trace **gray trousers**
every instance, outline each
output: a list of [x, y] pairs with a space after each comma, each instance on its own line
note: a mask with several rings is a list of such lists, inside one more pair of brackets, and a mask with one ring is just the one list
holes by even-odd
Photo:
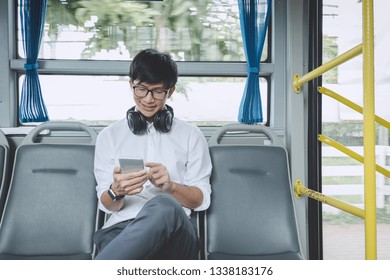
[[172, 197], [168, 195], [161, 195], [155, 197], [147, 202], [137, 216], [132, 220], [119, 223], [108, 228], [97, 230], [94, 236], [94, 241], [98, 250], [98, 254], [95, 259], [109, 260], [162, 259], [198, 259], [198, 240], [195, 228], [179, 203]]

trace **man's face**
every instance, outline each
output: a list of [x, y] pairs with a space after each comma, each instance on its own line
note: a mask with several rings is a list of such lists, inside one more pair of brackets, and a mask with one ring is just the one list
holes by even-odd
[[[166, 100], [171, 96], [175, 89], [174, 87], [169, 89], [164, 88], [163, 83], [155, 84], [149, 84], [144, 82], [140, 82], [136, 80], [134, 82], [130, 81], [130, 85], [133, 91], [133, 97], [137, 107], [140, 112], [145, 116], [148, 121], [152, 121], [155, 114], [162, 109], [165, 105]], [[141, 93], [145, 92], [146, 96], [140, 97], [135, 94], [135, 90], [139, 90]], [[161, 94], [163, 90], [167, 94]], [[153, 94], [149, 91], [154, 91]]]

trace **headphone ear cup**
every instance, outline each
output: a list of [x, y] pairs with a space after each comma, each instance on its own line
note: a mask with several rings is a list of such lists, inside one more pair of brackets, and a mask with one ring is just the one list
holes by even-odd
[[157, 131], [164, 133], [166, 133], [170, 131], [172, 126], [174, 116], [173, 109], [173, 108], [168, 105], [166, 105], [165, 104], [166, 108], [160, 111], [154, 116], [154, 120], [153, 122], [155, 127]]
[[127, 119], [129, 128], [132, 132], [134, 134], [139, 135], [145, 133], [145, 132], [147, 128], [146, 120], [143, 115], [136, 111], [134, 106], [127, 111]]

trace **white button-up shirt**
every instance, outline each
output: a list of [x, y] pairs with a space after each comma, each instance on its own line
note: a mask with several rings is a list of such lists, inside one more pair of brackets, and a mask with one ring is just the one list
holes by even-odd
[[[147, 133], [140, 135], [135, 135], [129, 130], [126, 119], [121, 120], [105, 128], [99, 133], [96, 144], [94, 170], [95, 175], [97, 182], [97, 194], [99, 201], [99, 208], [107, 213], [111, 214], [109, 220], [105, 223], [104, 228], [111, 226], [119, 222], [134, 218], [142, 208], [147, 201], [157, 195], [162, 194], [161, 190], [155, 187], [148, 181], [144, 184], [142, 192], [136, 195], [125, 196], [125, 204], [123, 208], [116, 212], [112, 212], [106, 209], [100, 201], [100, 197], [109, 187], [113, 181], [113, 173], [114, 167], [119, 165], [119, 158], [141, 158], [146, 162], [155, 162], [165, 165], [169, 173], [171, 181], [185, 185], [198, 187], [203, 192], [203, 201], [201, 205], [193, 210], [198, 211], [205, 210], [209, 207], [211, 190], [210, 183], [210, 178], [212, 166], [207, 142], [199, 128], [178, 119], [174, 118], [170, 133], [163, 133], [157, 132], [153, 125], [149, 125]], [[191, 211], [190, 209], [183, 207], [187, 214], [190, 215]]]

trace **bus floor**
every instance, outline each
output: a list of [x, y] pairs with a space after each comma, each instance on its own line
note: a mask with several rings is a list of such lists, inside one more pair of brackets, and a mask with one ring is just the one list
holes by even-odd
[[[365, 260], [365, 243], [364, 224], [329, 224], [323, 223], [323, 260]], [[377, 228], [377, 260], [390, 260], [390, 223], [378, 223]]]

